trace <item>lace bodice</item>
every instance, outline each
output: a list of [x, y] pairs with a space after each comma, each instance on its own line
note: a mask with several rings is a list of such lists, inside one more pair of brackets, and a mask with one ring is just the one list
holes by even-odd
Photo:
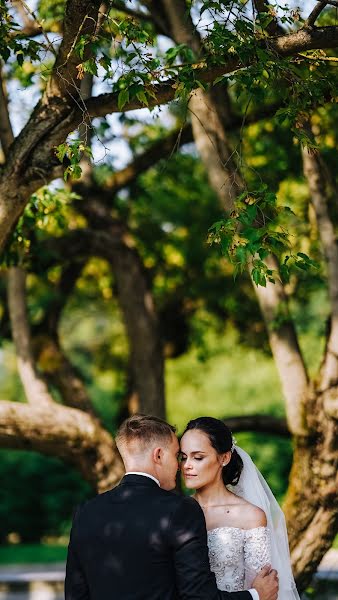
[[244, 590], [250, 588], [254, 578], [263, 566], [271, 562], [271, 555], [269, 531], [267, 527], [258, 527], [253, 529], [245, 530], [233, 527], [219, 527], [208, 531], [208, 542], [210, 566], [215, 575], [218, 589], [230, 592], [235, 592]]

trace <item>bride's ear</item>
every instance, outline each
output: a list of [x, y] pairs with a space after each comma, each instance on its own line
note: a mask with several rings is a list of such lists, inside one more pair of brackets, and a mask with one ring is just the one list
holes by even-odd
[[224, 467], [230, 462], [232, 453], [231, 452], [230, 450], [222, 455], [222, 462], [221, 460], [222, 467]]

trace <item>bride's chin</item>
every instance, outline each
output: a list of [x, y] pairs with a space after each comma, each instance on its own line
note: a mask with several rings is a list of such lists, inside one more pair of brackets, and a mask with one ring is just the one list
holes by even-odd
[[185, 480], [185, 484], [186, 488], [191, 489], [195, 489], [195, 485], [194, 482], [193, 482], [189, 480]]

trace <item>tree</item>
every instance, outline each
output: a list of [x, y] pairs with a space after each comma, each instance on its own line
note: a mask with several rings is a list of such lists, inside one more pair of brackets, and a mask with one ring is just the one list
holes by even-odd
[[[118, 204], [118, 190], [137, 187], [137, 176], [169, 152], [173, 144], [194, 140], [224, 215], [212, 231], [211, 239], [220, 243], [227, 257], [240, 271], [249, 266], [271, 346], [283, 386], [289, 430], [293, 434], [295, 453], [286, 507], [294, 568], [301, 588], [305, 586], [337, 530], [338, 511], [334, 491], [337, 458], [336, 257], [334, 223], [327, 207], [333, 187], [307, 116], [335, 97], [334, 53], [338, 44], [338, 27], [330, 22], [316, 26], [320, 14], [330, 20], [332, 2], [318, 2], [304, 21], [297, 12], [283, 11], [279, 21], [280, 7], [256, 0], [253, 12], [243, 2], [211, 1], [188, 3], [183, 0], [145, 0], [130, 7], [128, 2], [67, 1], [65, 5], [40, 2], [36, 12], [28, 13], [24, 3], [1, 2], [2, 56], [4, 61], [0, 91], [2, 166], [0, 180], [0, 242], [8, 264], [8, 303], [20, 374], [28, 404], [1, 401], [0, 443], [3, 447], [30, 448], [57, 455], [75, 464], [99, 491], [116, 483], [122, 471], [111, 434], [103, 427], [80, 377], [60, 346], [57, 326], [65, 304], [89, 256], [102, 256], [111, 266], [130, 346], [130, 399], [136, 397], [140, 409], [164, 415], [163, 359], [160, 318], [152, 295], [152, 283], [137, 245], [132, 240], [128, 218]], [[289, 309], [285, 282], [290, 276], [289, 263], [305, 269], [312, 263], [302, 251], [289, 258], [288, 237], [278, 220], [288, 212], [277, 207], [275, 195], [246, 172], [236, 140], [250, 122], [275, 114], [280, 121], [288, 119], [290, 129], [303, 144], [302, 157], [328, 270], [328, 285], [332, 307], [331, 326], [321, 372], [315, 382], [310, 381]], [[123, 171], [106, 174], [90, 164], [93, 131], [89, 130], [92, 118], [169, 104], [175, 98], [178, 106], [172, 110], [179, 129], [147, 146]], [[55, 295], [37, 332], [28, 325], [24, 266], [37, 271], [59, 263], [65, 254], [68, 259], [55, 286]], [[15, 138], [12, 132], [5, 81], [18, 76], [27, 84], [36, 75], [26, 66], [43, 56], [43, 91], [25, 126]], [[80, 179], [68, 194], [77, 219], [76, 226], [61, 235], [57, 225], [45, 226], [46, 239], [39, 238], [37, 223], [43, 221], [56, 197], [39, 189], [61, 175]], [[62, 403], [56, 403], [36, 363], [48, 346], [57, 369], [43, 369], [61, 396]], [[111, 90], [92, 96], [93, 81], [100, 82]], [[164, 54], [158, 36], [165, 36], [170, 46]], [[49, 34], [55, 30], [63, 37], [60, 45]], [[40, 265], [29, 264], [30, 257], [39, 255]], [[213, 24], [203, 28], [204, 15]]]

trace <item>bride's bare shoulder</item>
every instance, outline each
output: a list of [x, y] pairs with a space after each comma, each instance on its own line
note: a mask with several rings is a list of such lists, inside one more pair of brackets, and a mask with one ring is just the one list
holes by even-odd
[[260, 508], [253, 504], [241, 498], [238, 507], [241, 515], [242, 529], [251, 529], [259, 527], [266, 527], [267, 523], [266, 513]]

